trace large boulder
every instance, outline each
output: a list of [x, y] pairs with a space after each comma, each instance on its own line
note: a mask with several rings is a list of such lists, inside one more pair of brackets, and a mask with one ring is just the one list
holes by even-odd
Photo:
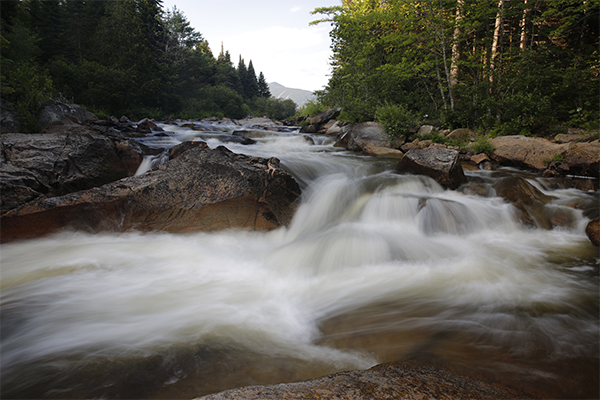
[[118, 155], [116, 145], [108, 138], [88, 131], [81, 133], [27, 134], [18, 133], [1, 135], [2, 159], [0, 165], [0, 189], [2, 193], [0, 207], [2, 213], [41, 196], [57, 196], [102, 185], [128, 176], [127, 169]]
[[92, 231], [125, 231], [129, 230], [178, 232], [218, 230], [232, 228], [268, 230], [290, 223], [301, 190], [293, 177], [279, 167], [279, 159], [266, 159], [233, 153], [222, 146], [214, 150], [205, 147], [194, 147], [176, 158], [144, 174], [127, 178], [96, 188], [33, 202], [4, 214], [0, 220], [2, 226], [1, 237], [2, 242], [36, 237], [58, 231], [64, 228]]
[[333, 107], [335, 108], [330, 108], [314, 117], [313, 116], [310, 120], [310, 124], [315, 125], [322, 125], [328, 122], [328, 121], [336, 119], [340, 114], [341, 112], [341, 108], [339, 107]]
[[301, 132], [306, 133], [316, 133], [320, 131], [322, 126], [329, 122], [329, 121], [334, 120], [338, 117], [341, 112], [341, 107], [333, 107], [335, 108], [330, 108], [314, 117], [310, 118], [309, 123], [301, 128]]
[[600, 171], [600, 145], [597, 140], [596, 142], [589, 142], [571, 143], [562, 163], [568, 171], [569, 174], [586, 176], [599, 177]]
[[545, 195], [538, 189], [524, 179], [517, 177], [507, 177], [500, 180], [493, 185], [496, 194], [511, 203], [517, 210], [517, 219], [526, 225], [548, 229], [552, 229], [552, 224], [549, 217], [545, 211], [544, 205], [551, 201], [553, 197]]
[[361, 152], [365, 150], [365, 148], [380, 148], [382, 147], [391, 148], [389, 136], [381, 123], [375, 122], [364, 122], [355, 126], [349, 131], [341, 137], [336, 146], [343, 147], [353, 151]]
[[70, 104], [58, 99], [52, 99], [43, 104], [38, 114], [37, 125], [39, 132], [50, 132], [62, 129], [64, 126], [79, 125], [89, 122], [97, 121], [99, 119], [92, 113], [75, 104]]
[[396, 399], [416, 400], [431, 399], [520, 399], [536, 398], [527, 391], [496, 382], [489, 382], [457, 374], [445, 369], [415, 362], [396, 362], [378, 365], [368, 370], [342, 372], [302, 382], [240, 388], [200, 397], [204, 400], [231, 400], [235, 399], [254, 400], [278, 399], [283, 400], [302, 400], [306, 399], [323, 400], [329, 399], [350, 400], [363, 399], [367, 400]]
[[547, 161], [557, 154], [564, 155], [568, 149], [568, 144], [556, 144], [542, 138], [537, 138], [527, 137], [520, 135], [513, 136], [503, 136], [491, 139], [490, 144], [496, 148], [491, 155], [492, 159], [501, 164], [540, 170], [546, 169]]
[[459, 159], [459, 152], [454, 150], [441, 148], [429, 148], [425, 149], [413, 149], [407, 152], [404, 157], [396, 167], [396, 171], [402, 173], [409, 173], [428, 176], [434, 179], [443, 186], [454, 189], [467, 182], [466, 178]]

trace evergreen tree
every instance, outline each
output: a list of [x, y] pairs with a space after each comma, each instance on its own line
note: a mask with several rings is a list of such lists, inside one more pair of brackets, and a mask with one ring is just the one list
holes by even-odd
[[260, 92], [259, 91], [259, 87], [257, 77], [253, 65], [252, 60], [250, 60], [246, 73], [246, 81], [244, 90], [245, 92], [245, 96], [247, 99], [251, 99], [255, 97], [259, 96]]
[[259, 95], [261, 97], [267, 98], [271, 97], [271, 93], [268, 85], [262, 72], [260, 72], [258, 81]]

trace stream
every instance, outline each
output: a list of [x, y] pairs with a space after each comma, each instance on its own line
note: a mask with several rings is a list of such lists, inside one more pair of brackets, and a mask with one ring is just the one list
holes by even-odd
[[[1, 397], [39, 399], [187, 399], [240, 386], [300, 381], [346, 370], [365, 369], [382, 362], [411, 359], [443, 365], [460, 372], [538, 389], [558, 398], [599, 398], [599, 253], [583, 232], [591, 215], [598, 215], [598, 194], [560, 187], [556, 180], [509, 168], [464, 171], [488, 188], [488, 197], [444, 189], [428, 177], [392, 173], [397, 161], [358, 155], [333, 146], [335, 137], [300, 134], [296, 129], [280, 132], [221, 124], [199, 123], [204, 132], [178, 125], [160, 124], [167, 133], [150, 135], [139, 140], [151, 147], [166, 148], [187, 140], [204, 140], [212, 149], [223, 144], [234, 152], [263, 157], [277, 157], [303, 188], [302, 201], [290, 226], [269, 232], [227, 231], [185, 234], [151, 233], [99, 233], [65, 232], [43, 238], [1, 245]], [[568, 223], [550, 230], [536, 229], [518, 223], [514, 208], [489, 189], [500, 177], [520, 175], [554, 199], [545, 207], [568, 216]], [[231, 140], [236, 130], [246, 130], [256, 143], [250, 145]], [[148, 158], [140, 173], [151, 166], [156, 158]]]

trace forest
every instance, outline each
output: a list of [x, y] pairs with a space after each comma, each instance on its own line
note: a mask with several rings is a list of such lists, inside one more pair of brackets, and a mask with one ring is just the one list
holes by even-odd
[[451, 128], [468, 127], [489, 133], [539, 135], [568, 127], [597, 130], [599, 121], [599, 0], [344, 0], [341, 6], [318, 8], [312, 12], [320, 18], [312, 24], [326, 22], [332, 24], [332, 75], [326, 88], [318, 93], [318, 105], [323, 108], [334, 105], [343, 107], [342, 118], [352, 121], [378, 120], [398, 134], [406, 126], [428, 123]]
[[263, 73], [256, 74], [252, 60], [247, 64], [241, 55], [236, 67], [222, 45], [216, 58], [204, 37], [192, 27], [182, 12], [176, 8], [164, 10], [161, 0], [125, 0], [103, 1], [62, 0], [58, 1], [29, 0], [2, 0], [0, 4], [1, 26], [0, 78], [3, 107], [13, 106], [25, 131], [35, 131], [36, 114], [41, 102], [51, 97], [58, 97], [83, 106], [100, 117], [126, 115], [132, 118], [165, 118], [169, 117], [188, 118], [218, 117], [243, 118], [249, 115], [262, 115], [281, 120], [296, 113], [296, 104], [289, 100], [279, 100], [272, 98]]

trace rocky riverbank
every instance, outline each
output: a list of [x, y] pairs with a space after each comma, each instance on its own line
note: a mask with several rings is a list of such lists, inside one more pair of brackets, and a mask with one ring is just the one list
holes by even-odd
[[[167, 135], [155, 122], [147, 119], [134, 122], [125, 117], [102, 121], [76, 105], [55, 101], [46, 104], [40, 112], [38, 134], [6, 133], [1, 135], [0, 179], [2, 223], [1, 241], [6, 241], [35, 237], [67, 228], [97, 230], [164, 230], [172, 232], [236, 228], [273, 229], [290, 222], [300, 191], [298, 185], [279, 165], [278, 160], [234, 155], [223, 148], [211, 150], [203, 143], [185, 143], [170, 149], [164, 157], [172, 161], [145, 175], [135, 176], [145, 156], [157, 156], [166, 150], [146, 146], [136, 138]], [[428, 175], [446, 187], [478, 194], [477, 182], [468, 182], [462, 168], [494, 169], [496, 164], [530, 169], [547, 176], [562, 176], [561, 185], [587, 191], [597, 191], [600, 160], [599, 140], [586, 141], [583, 135], [560, 136], [553, 140], [515, 136], [491, 138], [489, 155], [472, 153], [477, 135], [465, 129], [446, 132], [447, 137], [467, 141], [466, 151], [419, 138], [435, 129], [430, 126], [420, 127], [415, 140], [391, 142], [381, 124], [374, 122], [351, 125], [335, 120], [341, 110], [331, 109], [311, 120], [302, 130], [337, 136], [337, 146], [372, 156], [399, 160], [396, 172]], [[567, 217], [543, 214], [538, 207], [544, 204], [541, 193], [525, 181], [510, 183], [511, 195], [502, 189], [497, 194], [512, 202], [519, 211], [519, 218], [526, 224], [548, 229], [569, 222]], [[252, 118], [238, 121], [212, 119], [188, 123], [191, 129], [202, 131], [221, 124], [240, 125], [228, 140], [243, 144], [252, 144], [267, 131], [288, 132], [294, 129], [265, 118]], [[595, 244], [596, 231], [591, 224], [587, 234]], [[209, 201], [204, 195], [208, 190], [212, 193]]]

